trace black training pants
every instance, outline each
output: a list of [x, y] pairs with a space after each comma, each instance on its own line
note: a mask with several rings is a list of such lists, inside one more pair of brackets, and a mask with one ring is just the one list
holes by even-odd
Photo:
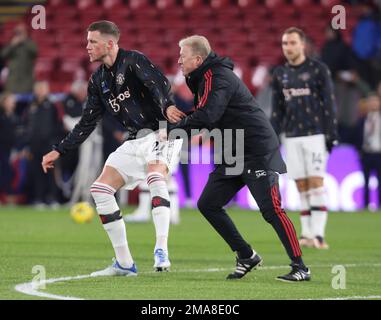
[[198, 207], [203, 215], [228, 244], [233, 251], [239, 251], [243, 248], [247, 248], [248, 244], [242, 237], [231, 219], [223, 208], [244, 185], [247, 185], [251, 193], [256, 201], [265, 220], [272, 225], [286, 250], [289, 257], [293, 261], [302, 255], [293, 224], [282, 208], [279, 190], [278, 177], [277, 173], [270, 171], [258, 173], [253, 171], [251, 172], [245, 171], [241, 176], [227, 176], [215, 171], [210, 174], [207, 183], [198, 202]]

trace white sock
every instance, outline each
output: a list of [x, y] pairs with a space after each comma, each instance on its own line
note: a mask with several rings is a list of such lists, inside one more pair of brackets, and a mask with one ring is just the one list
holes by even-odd
[[116, 258], [119, 264], [124, 268], [128, 268], [132, 267], [133, 263], [133, 259], [130, 252], [128, 245], [124, 220], [120, 219], [115, 221], [105, 224], [103, 226], [109, 237], [113, 246]]
[[310, 209], [308, 192], [304, 191], [306, 192], [300, 192], [300, 199], [301, 203], [300, 207], [301, 211], [300, 213], [301, 229], [301, 237], [307, 238], [308, 239], [312, 239], [313, 237], [311, 227], [311, 214]]
[[325, 230], [328, 217], [326, 205], [326, 200], [325, 191], [324, 187], [318, 187], [320, 188], [310, 189], [309, 192], [311, 211], [311, 220], [312, 232], [314, 237], [319, 237], [324, 238], [325, 234]]
[[174, 177], [172, 175], [169, 179], [168, 183], [167, 183], [170, 200], [170, 208], [171, 212], [170, 221], [173, 224], [178, 224], [180, 221], [180, 211], [179, 206], [178, 189], [178, 185]]
[[90, 191], [96, 204], [96, 208], [103, 224], [103, 226], [108, 235], [114, 249], [115, 255], [118, 262], [122, 267], [127, 268], [131, 267], [133, 264], [133, 260], [128, 245], [126, 231], [124, 222], [120, 213], [119, 207], [114, 196], [116, 190], [106, 184], [95, 182], [91, 187]]
[[155, 250], [159, 248], [163, 249], [164, 251], [168, 252], [168, 239], [170, 219], [170, 208], [169, 195], [168, 191], [167, 184], [163, 175], [157, 172], [153, 172], [148, 175], [147, 179], [147, 183], [149, 187], [151, 193], [152, 201], [152, 213], [153, 221], [155, 226], [156, 234], [156, 239]]
[[140, 188], [139, 199], [139, 204], [137, 209], [135, 210], [136, 214], [145, 218], [150, 219], [151, 207], [151, 198], [150, 191], [146, 182], [144, 182], [138, 187]]

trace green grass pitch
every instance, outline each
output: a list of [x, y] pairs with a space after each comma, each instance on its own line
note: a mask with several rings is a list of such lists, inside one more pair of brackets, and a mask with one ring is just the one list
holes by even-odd
[[[197, 210], [181, 210], [181, 225], [171, 226], [169, 246], [172, 267], [169, 273], [154, 273], [152, 268], [153, 262], [154, 228], [152, 223], [127, 225], [129, 245], [139, 271], [138, 277], [102, 277], [63, 281], [47, 284], [45, 289], [39, 290], [50, 294], [88, 299], [121, 299], [162, 300], [203, 299], [219, 300], [236, 299], [243, 300], [266, 299], [314, 299], [359, 297], [373, 299], [381, 298], [381, 214], [361, 212], [353, 213], [330, 213], [327, 229], [327, 240], [332, 248], [325, 251], [303, 249], [305, 263], [312, 269], [312, 281], [304, 283], [284, 283], [275, 280], [276, 276], [288, 272], [288, 259], [271, 226], [266, 223], [258, 212], [228, 208], [229, 212], [244, 236], [264, 259], [263, 267], [250, 273], [243, 279], [236, 281], [225, 281], [226, 275], [234, 269], [235, 256]], [[32, 268], [37, 265], [44, 266], [47, 279], [85, 275], [109, 265], [113, 256], [111, 245], [97, 217], [90, 224], [78, 225], [71, 220], [67, 209], [39, 211], [28, 208], [12, 208], [2, 207], [0, 211], [0, 275], [0, 299], [47, 299], [16, 292], [16, 284], [30, 282], [37, 274], [32, 273]], [[332, 272], [335, 265], [342, 265], [341, 282], [345, 289], [334, 289], [331, 283], [338, 284], [337, 273]], [[297, 230], [299, 230], [299, 216], [289, 212]]]

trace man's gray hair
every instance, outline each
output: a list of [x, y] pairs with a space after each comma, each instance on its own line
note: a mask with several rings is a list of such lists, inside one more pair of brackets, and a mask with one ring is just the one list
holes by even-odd
[[211, 51], [211, 47], [207, 38], [203, 36], [197, 35], [194, 35], [184, 38], [179, 41], [179, 47], [181, 48], [185, 46], [189, 46], [191, 49], [193, 54], [196, 55], [200, 55], [204, 60], [209, 55]]

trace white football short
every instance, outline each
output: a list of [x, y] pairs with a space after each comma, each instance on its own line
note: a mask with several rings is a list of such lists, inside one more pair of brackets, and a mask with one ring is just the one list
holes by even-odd
[[158, 132], [154, 132], [142, 138], [126, 141], [115, 151], [111, 153], [106, 161], [105, 165], [115, 168], [122, 176], [125, 182], [124, 189], [132, 190], [147, 177], [147, 166], [150, 161], [159, 161], [166, 164], [170, 174], [174, 170], [178, 163], [180, 158], [180, 153], [183, 141], [182, 139], [160, 141]]
[[285, 138], [286, 159], [288, 176], [292, 179], [303, 179], [309, 177], [324, 177], [326, 171], [327, 153], [325, 142], [325, 138], [323, 134], [319, 134], [308, 136]]

